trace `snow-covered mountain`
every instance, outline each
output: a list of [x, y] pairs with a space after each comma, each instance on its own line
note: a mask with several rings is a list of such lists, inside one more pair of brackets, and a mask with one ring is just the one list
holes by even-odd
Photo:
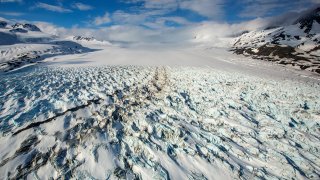
[[80, 41], [88, 41], [88, 42], [92, 41], [96, 41], [97, 40], [93, 37], [89, 37], [79, 36], [75, 36], [74, 35], [73, 40]]
[[7, 22], [5, 21], [0, 20], [0, 28], [5, 28], [7, 26]]
[[320, 7], [305, 13], [295, 21], [292, 25], [280, 27], [267, 28], [262, 30], [247, 32], [234, 39], [233, 49], [234, 53], [246, 55], [258, 59], [271, 61], [286, 65], [293, 66], [299, 69], [315, 72], [320, 74]]
[[12, 70], [28, 64], [37, 63], [46, 58], [59, 55], [75, 54], [92, 51], [91, 49], [83, 46], [76, 40], [72, 40], [60, 38], [43, 32], [35, 25], [31, 24], [13, 23], [4, 21], [0, 21], [0, 72]]
[[107, 41], [102, 41], [98, 40], [93, 37], [77, 36], [73, 36], [68, 38], [69, 39], [76, 42], [84, 45], [88, 44], [95, 45], [111, 45], [111, 43]]
[[12, 28], [16, 29], [21, 28], [19, 29], [24, 29], [28, 31], [36, 31], [40, 32], [41, 31], [36, 25], [30, 24], [23, 24], [17, 23], [13, 25], [12, 24]]

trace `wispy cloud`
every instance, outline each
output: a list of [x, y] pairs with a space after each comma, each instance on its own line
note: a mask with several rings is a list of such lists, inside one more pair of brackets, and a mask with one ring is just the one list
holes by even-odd
[[154, 0], [144, 0], [144, 7], [150, 9], [159, 9], [176, 10], [179, 6], [179, 2], [176, 0], [160, 0], [162, 1]]
[[[274, 25], [286, 25], [291, 24], [298, 17], [300, 12], [292, 14], [287, 14], [280, 16], [274, 16], [267, 18], [268, 12], [278, 8], [287, 8], [279, 12], [279, 14], [284, 13], [289, 9], [299, 11], [299, 6], [306, 1], [310, 2], [316, 0], [297, 0], [289, 6], [291, 0], [272, 0], [268, 1], [260, 0], [245, 0], [237, 2], [236, 7], [240, 7], [235, 13], [241, 13], [245, 18], [250, 17], [251, 21], [243, 21], [231, 24], [224, 21], [215, 21], [217, 17], [226, 13], [223, 8], [226, 0], [132, 0], [128, 0], [124, 3], [138, 3], [131, 6], [131, 8], [114, 11], [107, 11], [103, 14], [97, 15], [91, 19], [89, 24], [97, 26], [88, 26], [85, 28], [75, 26], [71, 28], [57, 27], [45, 23], [39, 26], [44, 32], [53, 33], [57, 35], [66, 36], [76, 35], [93, 36], [101, 40], [136, 42], [172, 42], [195, 41], [209, 41], [213, 44], [219, 44], [219, 38], [224, 38], [236, 35], [244, 31], [262, 29]], [[208, 18], [204, 21], [196, 21], [189, 20], [187, 16], [180, 16], [180, 14], [174, 12], [179, 9], [189, 10]], [[57, 7], [62, 8], [62, 3]], [[249, 14], [257, 9], [254, 14]], [[260, 9], [258, 5], [263, 5]]]
[[65, 8], [61, 6], [57, 6], [44, 3], [39, 2], [39, 3], [36, 4], [35, 7], [38, 8], [44, 9], [50, 11], [64, 13], [68, 13], [72, 12], [72, 10]]
[[193, 11], [205, 17], [212, 19], [221, 19], [221, 17], [223, 14], [223, 5], [224, 1], [222, 0], [182, 0], [180, 3], [180, 7], [181, 9], [185, 9]]
[[176, 16], [164, 16], [162, 15], [166, 13], [161, 10], [146, 11], [132, 12], [128, 12], [120, 10], [119, 10], [112, 13], [111, 14], [107, 12], [102, 16], [95, 17], [93, 21], [92, 21], [94, 25], [98, 25], [98, 26], [107, 24], [108, 26], [113, 25], [119, 25], [142, 26], [149, 29], [160, 29], [169, 28], [173, 26], [187, 25], [191, 23], [186, 19], [184, 17]]
[[145, 22], [148, 15], [141, 13], [129, 13], [122, 11], [117, 11], [112, 14], [112, 20], [117, 24], [137, 24], [135, 25]]
[[23, 16], [24, 14], [25, 13], [15, 12], [0, 12], [1, 15], [12, 16], [18, 17], [19, 16]]
[[21, 3], [24, 1], [22, 0], [0, 0], [0, 3], [15, 3], [13, 2]]
[[81, 10], [82, 11], [86, 11], [91, 10], [94, 8], [91, 6], [86, 4], [80, 3], [76, 3], [72, 4], [72, 7], [75, 9]]
[[[143, 42], [173, 43], [198, 42], [208, 42], [213, 46], [224, 46], [222, 39], [237, 35], [244, 31], [261, 30], [272, 25], [287, 25], [292, 24], [292, 22], [304, 12], [297, 12], [294, 14], [284, 14], [280, 16], [265, 18], [257, 18], [252, 20], [239, 23], [235, 23], [231, 24], [229, 23], [209, 21], [201, 22], [190, 22], [183, 18], [179, 17], [157, 17], [154, 21], [145, 23], [146, 26], [155, 28], [150, 29], [139, 25], [140, 22], [144, 22], [144, 14], [136, 14], [135, 20], [137, 23], [110, 24], [109, 26], [96, 28], [86, 28], [76, 27], [68, 28], [58, 27], [46, 23], [38, 26], [45, 32], [63, 36], [81, 35], [88, 36], [92, 36], [100, 40], [128, 42]], [[129, 22], [132, 14], [126, 14], [123, 12], [119, 11], [115, 14], [111, 14], [107, 13], [103, 16], [96, 18], [96, 23], [99, 24], [109, 23], [117, 18], [122, 18]], [[186, 25], [183, 28], [179, 27], [171, 27], [169, 28], [163, 25], [167, 20]]]
[[128, 0], [123, 2], [128, 3], [142, 3], [145, 10], [153, 10], [157, 9], [166, 10], [167, 14], [178, 9], [189, 10], [194, 12], [204, 17], [211, 19], [220, 19], [222, 14], [223, 14], [223, 8], [224, 2], [227, 0], [160, 0], [162, 1], [156, 0]]
[[104, 15], [105, 16], [99, 16], [94, 19], [94, 24], [97, 25], [101, 25], [106, 24], [111, 22], [110, 15], [107, 11]]
[[261, 0], [242, 0], [240, 3], [240, 7], [243, 7], [242, 11], [240, 12], [239, 16], [244, 17], [260, 17], [269, 16], [273, 15], [278, 12], [279, 14], [290, 11], [302, 11], [307, 9], [315, 5], [320, 3], [320, 0], [293, 0], [295, 1], [289, 0], [267, 0], [269, 1]]
[[[153, 29], [162, 28], [166, 28], [166, 26], [175, 25], [184, 25], [189, 24], [189, 21], [185, 18], [181, 16], [169, 14], [179, 9], [181, 1], [191, 1], [195, 2], [199, 0], [160, 0], [162, 1], [156, 0], [127, 0], [121, 2], [125, 3], [138, 5], [128, 10], [119, 10], [112, 13], [111, 14], [107, 13], [103, 16], [96, 17], [93, 21], [95, 25], [101, 25], [106, 24], [111, 22], [116, 25], [122, 25], [141, 26]], [[196, 8], [197, 10], [208, 14], [210, 7], [201, 6], [204, 8]], [[184, 9], [191, 8], [193, 4], [185, 4]], [[206, 8], [208, 11], [203, 10]], [[211, 15], [214, 14], [210, 11]], [[203, 0], [206, 1], [211, 1], [209, 0]], [[219, 1], [215, 0], [213, 1]]]

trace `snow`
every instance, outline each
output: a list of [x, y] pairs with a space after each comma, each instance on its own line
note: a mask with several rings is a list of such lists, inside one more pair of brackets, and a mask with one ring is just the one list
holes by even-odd
[[39, 53], [40, 54], [44, 52], [53, 48], [53, 46], [48, 44], [19, 44], [17, 43], [13, 45], [7, 45], [1, 46], [0, 63], [5, 62], [10, 60], [20, 54], [26, 54], [33, 51], [38, 51]]
[[[58, 55], [73, 54], [77, 54], [87, 52], [94, 51], [94, 49], [90, 49], [82, 46], [82, 45], [75, 42], [61, 39], [54, 39], [48, 40], [42, 36], [38, 36], [34, 37], [27, 35], [29, 36], [17, 37], [16, 33], [12, 41], [10, 39], [11, 35], [5, 33], [5, 40], [9, 39], [10, 41], [5, 41], [5, 45], [0, 46], [0, 72], [4, 72], [14, 70], [23, 66], [32, 64], [33, 63], [41, 63], [42, 60], [49, 57], [53, 57]], [[1, 31], [0, 34], [1, 37]]]
[[[269, 179], [320, 179], [320, 159], [319, 155], [320, 121], [320, 76], [307, 71], [296, 70], [275, 64], [233, 54], [225, 46], [231, 39], [222, 39], [219, 45], [200, 42], [211, 36], [202, 36], [189, 44], [146, 44], [116, 45], [83, 38], [77, 41], [54, 38], [49, 41], [43, 41], [41, 32], [37, 35], [28, 32], [25, 39], [40, 37], [42, 42], [22, 42], [0, 46], [2, 63], [7, 63], [20, 54], [31, 54], [43, 57], [39, 63], [32, 66], [23, 66], [0, 74], [0, 179], [133, 179], [250, 179], [254, 178]], [[69, 49], [80, 44], [81, 48]], [[275, 29], [264, 32], [280, 31]]]
[[265, 30], [253, 31], [246, 33], [234, 39], [232, 45], [234, 53], [240, 54], [262, 60], [272, 61], [292, 68], [304, 70], [309, 71], [320, 74], [319, 59], [319, 36], [320, 38], [319, 27], [320, 25], [314, 20], [311, 31], [306, 34], [305, 29], [301, 28], [299, 23], [282, 27], [269, 29]]
[[[258, 177], [263, 178], [318, 178], [319, 160], [316, 150], [319, 146], [318, 138], [320, 99], [318, 91], [320, 85], [318, 81], [295, 78], [278, 78], [253, 76], [240, 69], [231, 73], [213, 66], [184, 67], [170, 66], [156, 66], [150, 67], [134, 66], [97, 65], [85, 68], [83, 64], [71, 66], [64, 64], [62, 56], [57, 59], [57, 64], [42, 65], [36, 68], [26, 69], [2, 76], [1, 83], [4, 87], [0, 92], [1, 102], [9, 102], [1, 106], [1, 131], [3, 135], [0, 139], [1, 144], [12, 144], [8, 146], [1, 146], [1, 162], [5, 162], [0, 169], [1, 178], [5, 178], [10, 171], [9, 177], [23, 177], [31, 172], [37, 177], [70, 177], [103, 179], [108, 177], [112, 179], [129, 177], [156, 178], [191, 178], [226, 179]], [[32, 150], [24, 149], [22, 154], [17, 153], [23, 141], [33, 136], [37, 137], [34, 141], [30, 141]], [[20, 131], [32, 123], [44, 121], [56, 115], [60, 115], [51, 121]], [[69, 56], [64, 61], [73, 61], [79, 55], [74, 55], [73, 59]], [[27, 165], [30, 159], [33, 163], [36, 159], [42, 159], [37, 163]], [[23, 171], [16, 169], [22, 163]], [[94, 99], [98, 100], [91, 104], [87, 103]], [[85, 54], [92, 58], [94, 54]], [[50, 159], [45, 155], [50, 153]], [[3, 161], [9, 159], [8, 163]]]
[[268, 62], [258, 61], [251, 58], [239, 56], [230, 52], [228, 48], [211, 47], [207, 45], [200, 44], [186, 45], [176, 45], [172, 46], [162, 45], [141, 45], [125, 47], [113, 45], [109, 46], [95, 45], [87, 44], [86, 46], [92, 49], [98, 49], [97, 51], [86, 53], [70, 55], [58, 56], [46, 59], [43, 64], [44, 66], [55, 67], [67, 67], [110, 66], [128, 66], [126, 65], [153, 67], [157, 66], [184, 67], [192, 66], [193, 67], [208, 67], [223, 70], [231, 73], [236, 72], [247, 73], [247, 74], [266, 78], [281, 79], [292, 78], [305, 79], [301, 76], [306, 76], [317, 79], [320, 79], [317, 75], [306, 71], [302, 71], [298, 69], [293, 69], [289, 67], [281, 67], [278, 65]]

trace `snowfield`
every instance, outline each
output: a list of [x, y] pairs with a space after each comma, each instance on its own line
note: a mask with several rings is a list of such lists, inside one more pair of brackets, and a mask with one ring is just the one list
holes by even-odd
[[[80, 40], [73, 40], [69, 39], [61, 38], [41, 32], [35, 25], [27, 24], [16, 24], [10, 27], [0, 27], [0, 73], [10, 71], [26, 66], [34, 65], [41, 62], [45, 59], [51, 57], [62, 55], [78, 54], [95, 51], [94, 49], [90, 49], [82, 46]], [[91, 39], [90, 43], [95, 44], [99, 43], [104, 45], [108, 45], [107, 43], [103, 42], [94, 41], [94, 39]]]
[[320, 135], [320, 105], [319, 82], [287, 79], [272, 80], [237, 72], [231, 73], [209, 67], [172, 67], [164, 66], [152, 67], [130, 66], [70, 67], [41, 66], [37, 68], [29, 68], [2, 76], [0, 80], [0, 120], [0, 130], [2, 134], [0, 138], [0, 179], [17, 179], [21, 178], [36, 179], [62, 178], [87, 179], [210, 179], [260, 178], [275, 179], [279, 178], [320, 179], [319, 139]]

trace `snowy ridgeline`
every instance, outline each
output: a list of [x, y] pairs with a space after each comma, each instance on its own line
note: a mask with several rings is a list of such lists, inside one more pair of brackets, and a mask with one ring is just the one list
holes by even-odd
[[39, 68], [31, 71], [5, 75], [0, 80], [0, 101], [5, 103], [0, 105], [0, 130], [2, 134], [0, 138], [0, 179], [15, 179], [27, 177], [31, 179], [66, 178], [86, 179], [84, 178], [109, 179], [125, 178], [160, 179], [228, 179], [241, 178], [250, 179], [254, 177], [270, 179], [277, 178], [301, 178], [320, 179], [320, 158], [319, 153], [320, 145], [319, 137], [320, 103], [319, 84], [294, 81], [272, 81], [235, 73], [231, 74], [204, 68], [153, 68], [131, 67], [109, 67], [93, 68]]
[[320, 74], [320, 7], [307, 13], [300, 17], [298, 17], [294, 24], [288, 26], [268, 28], [264, 30], [246, 32], [242, 35], [236, 38], [235, 38], [232, 50], [237, 54], [241, 54], [258, 59], [276, 62], [283, 65], [292, 67], [303, 70], [306, 70]]
[[81, 37], [65, 39], [59, 38], [55, 36], [44, 33], [36, 26], [31, 24], [19, 24], [19, 23], [9, 26], [7, 22], [3, 21], [0, 21], [0, 72], [5, 72], [13, 70], [21, 67], [25, 65], [39, 63], [46, 58], [60, 55], [77, 54], [94, 51], [95, 50], [82, 46], [90, 40], [90, 44], [95, 44], [99, 43], [105, 45], [110, 45], [106, 42], [101, 42], [93, 39]]

